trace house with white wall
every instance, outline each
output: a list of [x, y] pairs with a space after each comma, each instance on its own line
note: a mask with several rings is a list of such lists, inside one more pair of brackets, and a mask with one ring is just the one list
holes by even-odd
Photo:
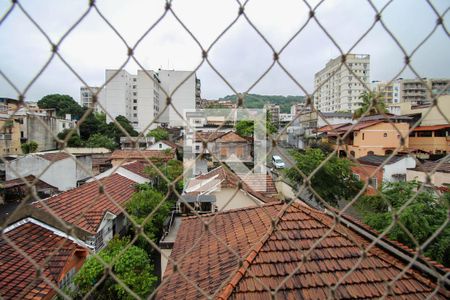
[[56, 151], [50, 152], [33, 153], [20, 157], [5, 164], [5, 172], [6, 180], [10, 180], [31, 175], [37, 177], [62, 191], [64, 191], [76, 187], [78, 182], [86, 180], [87, 178], [91, 176], [92, 168], [92, 158], [88, 155], [75, 156], [62, 151]]

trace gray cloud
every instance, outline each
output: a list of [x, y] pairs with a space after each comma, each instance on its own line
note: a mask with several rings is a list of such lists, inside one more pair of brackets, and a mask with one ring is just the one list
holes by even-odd
[[[127, 59], [127, 48], [93, 9], [76, 29], [65, 39], [60, 48], [60, 53], [88, 84], [101, 85], [104, 80], [104, 69], [117, 68]], [[237, 22], [214, 46], [209, 54], [210, 61], [238, 92], [246, 91], [271, 64], [273, 52], [242, 16]], [[17, 8], [0, 26], [0, 68], [22, 91], [51, 55], [50, 46], [43, 35], [32, 25]], [[152, 69], [165, 68], [187, 70], [196, 68], [201, 62], [201, 49], [174, 17], [169, 13], [141, 43], [135, 53], [138, 60], [145, 68]], [[308, 92], [313, 92], [313, 74], [323, 67], [329, 59], [339, 55], [339, 51], [313, 19], [283, 52], [279, 60]], [[245, 10], [248, 17], [278, 52], [308, 19], [310, 9], [300, 1], [250, 1]], [[348, 51], [358, 39], [373, 23], [375, 12], [367, 1], [326, 1], [316, 10], [316, 16], [344, 52]], [[208, 48], [216, 38], [237, 16], [238, 6], [235, 1], [173, 1], [173, 8], [176, 14], [191, 31], [204, 48]], [[434, 29], [437, 17], [425, 1], [398, 0], [389, 5], [382, 15], [383, 21], [409, 53]], [[116, 28], [129, 44], [133, 45], [142, 35], [164, 12], [164, 1], [97, 1], [99, 9]], [[403, 67], [403, 54], [381, 25], [377, 24], [373, 29], [351, 52], [371, 54], [371, 80], [391, 80]], [[57, 41], [87, 8], [85, 1], [29, 1], [20, 1], [53, 41]], [[421, 77], [450, 77], [450, 41], [443, 28], [439, 27], [429, 40], [413, 55], [412, 64]], [[37, 100], [48, 93], [68, 93], [78, 100], [81, 83], [60, 60], [57, 56], [27, 93], [27, 100]], [[297, 95], [303, 93], [279, 67], [275, 66], [251, 91], [255, 93]], [[197, 75], [202, 81], [202, 95], [207, 98], [216, 98], [233, 92], [205, 62], [200, 68]], [[17, 93], [0, 77], [0, 96], [16, 97]], [[441, 14], [448, 8], [448, 2], [444, 0], [431, 2]], [[134, 73], [139, 66], [131, 61], [125, 68]], [[10, 4], [2, 2], [0, 6], [0, 14], [5, 13]], [[412, 71], [407, 69], [400, 77], [415, 77]], [[376, 7], [380, 8], [388, 1], [373, 1]], [[444, 18], [445, 25], [449, 27], [450, 17], [448, 13]]]

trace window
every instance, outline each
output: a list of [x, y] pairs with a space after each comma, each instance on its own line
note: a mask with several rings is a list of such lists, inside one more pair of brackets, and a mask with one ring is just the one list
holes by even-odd
[[134, 112], [133, 117], [137, 117], [137, 113], [135, 113]]
[[366, 134], [362, 133], [362, 140], [364, 140], [365, 135]]
[[374, 152], [372, 151], [368, 151], [367, 154], [369, 156], [374, 155]]
[[374, 177], [373, 177], [369, 179], [369, 185], [376, 189], [377, 189], [377, 179]]
[[162, 144], [160, 142], [159, 146], [160, 150], [162, 148]]
[[133, 99], [133, 103], [137, 103], [137, 99]]
[[387, 133], [385, 133], [384, 132], [383, 137], [387, 137]]
[[133, 96], [137, 96], [137, 92], [133, 92]]
[[137, 110], [137, 106], [133, 106], [133, 110]]

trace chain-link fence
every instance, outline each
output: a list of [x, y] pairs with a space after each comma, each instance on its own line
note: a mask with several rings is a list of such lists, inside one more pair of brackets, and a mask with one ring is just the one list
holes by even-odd
[[[373, 23], [348, 50], [344, 50], [323, 25], [317, 13], [324, 1], [313, 6], [304, 0], [310, 16], [293, 36], [281, 48], [275, 48], [246, 12], [247, 2], [236, 1], [236, 16], [211, 45], [203, 45], [178, 15], [175, 2], [164, 1], [164, 11], [134, 44], [130, 44], [94, 1], [90, 1], [81, 15], [59, 39], [51, 38], [22, 3], [14, 0], [0, 18], [0, 30], [13, 12], [23, 14], [46, 39], [51, 49], [48, 60], [22, 90], [8, 75], [8, 70], [0, 70], [0, 76], [16, 91], [19, 104], [6, 118], [14, 123], [21, 109], [26, 108], [29, 115], [40, 116], [25, 100], [30, 89], [42, 75], [53, 60], [59, 59], [93, 95], [93, 105], [104, 111], [124, 137], [135, 146], [169, 109], [185, 120], [184, 107], [177, 107], [172, 100], [180, 87], [205, 64], [236, 94], [236, 107], [231, 109], [228, 117], [232, 121], [234, 109], [249, 111], [246, 107], [246, 96], [275, 66], [279, 67], [305, 96], [305, 104], [285, 126], [268, 135], [266, 162], [277, 153], [289, 167], [288, 171], [267, 170], [279, 190], [288, 189], [292, 196], [268, 195], [254, 189], [248, 180], [253, 170], [240, 177], [232, 172], [221, 156], [210, 150], [213, 135], [196, 140], [203, 146], [191, 165], [209, 153], [223, 173], [217, 175], [221, 185], [225, 180], [233, 189], [222, 207], [205, 216], [186, 196], [186, 182], [183, 190], [176, 187], [190, 171], [186, 168], [172, 177], [167, 171], [168, 163], [150, 159], [144, 150], [138, 150], [139, 160], [147, 165], [146, 174], [163, 194], [148, 214], [137, 218], [126, 204], [133, 196], [117, 190], [119, 184], [110, 178], [137, 158], [128, 153], [116, 163], [105, 178], [100, 178], [68, 151], [67, 144], [94, 112], [94, 107], [89, 108], [64, 138], [58, 137], [50, 126], [40, 118], [36, 118], [80, 172], [92, 174], [93, 181], [74, 189], [76, 195], [70, 201], [82, 203], [75, 216], [61, 215], [59, 206], [50, 199], [65, 200], [56, 196], [43, 201], [36, 188], [43, 176], [58, 160], [54, 159], [30, 179], [10, 165], [9, 155], [2, 156], [3, 163], [25, 188], [25, 194], [13, 211], [3, 219], [1, 240], [4, 253], [27, 260], [28, 270], [12, 267], [21, 261], [0, 261], [1, 274], [0, 298], [48, 297], [54, 290], [60, 298], [90, 298], [111, 295], [103, 287], [113, 285], [116, 295], [125, 298], [270, 298], [429, 298], [449, 298], [450, 271], [424, 256], [431, 247], [441, 247], [435, 259], [448, 263], [450, 237], [449, 232], [448, 189], [434, 179], [448, 163], [449, 155], [444, 151], [442, 157], [431, 165], [415, 158], [416, 169], [423, 173], [423, 180], [410, 190], [406, 186], [381, 188], [378, 175], [401, 155], [418, 157], [418, 149], [408, 148], [408, 142], [429, 114], [436, 113], [443, 121], [445, 148], [449, 147], [447, 104], [437, 100], [450, 89], [448, 82], [438, 91], [432, 90], [411, 63], [416, 53], [436, 31], [444, 31], [447, 44], [449, 33], [445, 23], [450, 7], [443, 11], [436, 10], [431, 1], [425, 1], [436, 17], [432, 31], [411, 51], [407, 51], [383, 20], [383, 14], [394, 1], [388, 1], [381, 9], [371, 1], [366, 1], [373, 14]], [[367, 92], [372, 89], [346, 59], [377, 25], [381, 26], [401, 52], [404, 59], [402, 68], [389, 81], [388, 86], [406, 69], [410, 69], [431, 96], [431, 101], [418, 119], [409, 118], [403, 119], [388, 113], [379, 94], [366, 93], [368, 100], [361, 115], [345, 127], [336, 127], [317, 106], [320, 89], [331, 82], [331, 78], [342, 70], [348, 71]], [[102, 90], [132, 61], [157, 85], [157, 80], [134, 55], [141, 43], [170, 14], [198, 46], [202, 59], [196, 68], [170, 92], [161, 87], [160, 109], [155, 117], [150, 116], [144, 130], [133, 137], [98, 98]], [[115, 72], [98, 90], [94, 90], [58, 49], [89, 15], [97, 15], [122, 42], [127, 55]], [[228, 78], [220, 72], [209, 57], [210, 51], [239, 20], [245, 20], [274, 54], [270, 66], [244, 92], [235, 89]], [[280, 60], [285, 50], [312, 23], [316, 23], [339, 52], [339, 60], [336, 68], [312, 90], [308, 90]], [[360, 155], [355, 152], [355, 132], [369, 124], [383, 124], [385, 130], [397, 137], [396, 145], [384, 150], [382, 160], [365, 168], [359, 168], [359, 178], [366, 178], [359, 186], [350, 168], [361, 165]], [[88, 277], [90, 288], [82, 295], [62, 284], [63, 253], [76, 253], [69, 240], [81, 244], [98, 263], [99, 278]], [[96, 251], [96, 241], [89, 240], [86, 228], [103, 219], [109, 214], [96, 215], [98, 206], [109, 206], [113, 204], [115, 210], [108, 209], [113, 216], [123, 215], [129, 237], [124, 246], [108, 252]], [[314, 146], [324, 147], [324, 139], [331, 143], [328, 150], [291, 152], [280, 146], [289, 128], [311, 114], [324, 121], [326, 126], [313, 132]], [[31, 216], [39, 226], [59, 228], [52, 231], [56, 236], [70, 236], [66, 242], [57, 243], [41, 256], [29, 251], [44, 240], [39, 233], [30, 232], [21, 237], [11, 233], [20, 226], [14, 223], [25, 216]], [[128, 272], [143, 272], [132, 260], [143, 257], [137, 252], [129, 252], [137, 244], [149, 250], [151, 260], [159, 264], [159, 256], [169, 262], [164, 274], [157, 282], [140, 277], [132, 277], [151, 288], [142, 290], [140, 285], [130, 280]], [[148, 230], [162, 211], [167, 212], [163, 238], [175, 227], [175, 212], [168, 212], [176, 204], [184, 206], [191, 217], [183, 218], [170, 252]], [[250, 200], [249, 207], [228, 211], [227, 205], [239, 198], [243, 190]], [[341, 186], [326, 194], [322, 189], [328, 185], [332, 188], [334, 175]], [[184, 121], [185, 132], [196, 132], [194, 124]], [[23, 278], [19, 286], [11, 288], [14, 276]], [[398, 241], [409, 244], [409, 248], [391, 240], [396, 232]], [[224, 122], [213, 131], [219, 133], [227, 126]], [[10, 123], [4, 122], [2, 128], [6, 135]], [[85, 186], [98, 185], [94, 194]], [[361, 222], [377, 227], [377, 232]], [[51, 245], [50, 239], [39, 246]], [[158, 237], [164, 228], [156, 228]], [[99, 238], [95, 229], [92, 236]], [[209, 194], [210, 184], [204, 191]]]

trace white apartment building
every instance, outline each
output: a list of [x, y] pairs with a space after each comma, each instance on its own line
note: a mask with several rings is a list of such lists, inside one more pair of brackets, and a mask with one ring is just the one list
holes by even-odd
[[82, 86], [81, 88], [80, 86], [80, 104], [82, 107], [86, 107], [90, 108], [93, 107], [95, 112], [101, 112], [102, 110], [99, 106], [93, 103], [93, 95], [97, 94], [97, 98], [100, 102], [101, 97], [105, 95], [101, 91], [99, 94], [100, 87], [95, 87], [91, 86], [91, 87]]
[[[188, 71], [160, 70], [157, 72], [150, 70], [144, 71], [139, 69], [136, 75], [131, 74], [124, 70], [106, 70], [105, 75], [105, 81], [111, 80], [107, 84], [99, 100], [110, 115], [112, 117], [107, 116], [107, 122], [120, 115], [126, 117], [133, 125], [137, 131], [141, 131], [151, 129], [158, 126], [154, 123], [148, 128], [147, 128], [151, 121], [155, 119], [166, 104], [166, 93], [171, 96], [171, 102], [183, 117], [184, 110], [195, 109], [197, 95], [200, 95], [200, 84], [195, 75]], [[174, 127], [185, 125], [181, 117], [177, 115], [173, 108], [169, 107], [155, 122], [158, 123], [166, 123], [170, 126]], [[183, 81], [188, 77], [187, 81]]]
[[264, 110], [265, 108], [267, 112], [270, 113], [271, 117], [271, 122], [277, 127], [279, 126], [280, 118], [280, 106], [275, 104], [268, 103], [264, 105]]
[[370, 65], [370, 55], [366, 54], [348, 54], [346, 57], [346, 63], [348, 67], [341, 63], [342, 59], [341, 56], [329, 61], [324, 68], [315, 74], [314, 87], [315, 87], [314, 104], [317, 109], [323, 112], [350, 111], [353, 112], [360, 107], [360, 101], [359, 96], [366, 90], [365, 86], [370, 87], [369, 83]]
[[[170, 106], [161, 117], [161, 122], [167, 123], [173, 127], [185, 126], [186, 122], [182, 120], [186, 120], [185, 111], [191, 111], [196, 108], [197, 99], [200, 97], [200, 81], [197, 79], [195, 74], [190, 74], [193, 72], [191, 71], [160, 70], [158, 73], [161, 83], [161, 87], [171, 98], [171, 102], [174, 106]], [[164, 92], [161, 92], [162, 105], [165, 105], [167, 97]], [[177, 113], [173, 107], [184, 117], [182, 118]]]

